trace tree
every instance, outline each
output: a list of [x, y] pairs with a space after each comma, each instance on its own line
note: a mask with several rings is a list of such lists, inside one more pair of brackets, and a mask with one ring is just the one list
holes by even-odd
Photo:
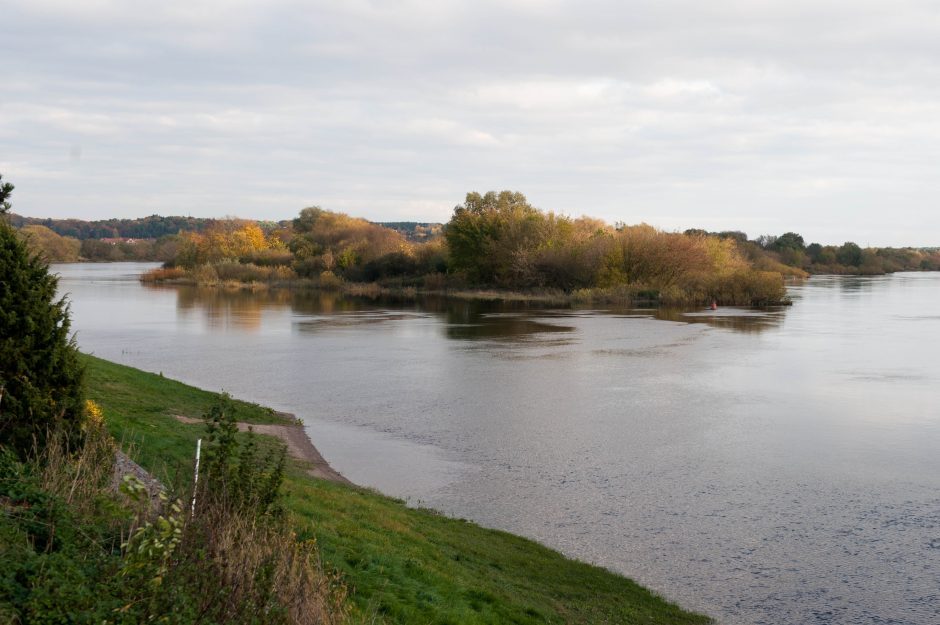
[[838, 250], [836, 253], [836, 257], [839, 263], [843, 265], [858, 267], [862, 261], [862, 251], [860, 247], [853, 242], [845, 242]]
[[772, 249], [776, 241], [777, 237], [772, 235], [760, 235], [755, 241], [761, 248], [766, 249]]
[[724, 239], [732, 239], [736, 241], [740, 244], [745, 244], [748, 240], [747, 234], [741, 231], [721, 231], [716, 234], [719, 238]]
[[192, 232], [185, 232], [178, 235], [174, 264], [187, 267], [228, 260], [247, 262], [255, 256], [267, 250], [283, 246], [279, 240], [269, 241], [256, 222], [236, 219], [215, 220], [200, 233]]
[[817, 263], [826, 266], [831, 266], [837, 264], [837, 254], [838, 248], [831, 246], [822, 247], [817, 257]]
[[805, 248], [804, 240], [802, 236], [793, 232], [788, 232], [776, 238], [772, 245], [773, 249], [778, 251], [789, 250], [794, 250], [803, 251]]
[[794, 232], [786, 232], [775, 239], [771, 247], [771, 249], [779, 254], [780, 260], [783, 264], [796, 267], [801, 267], [805, 264], [806, 256], [804, 252], [805, 248], [805, 243], [802, 236]]
[[12, 194], [14, 187], [11, 183], [2, 183], [2, 175], [0, 175], [0, 215], [4, 215], [10, 210], [11, 206], [7, 198]]
[[814, 242], [806, 247], [806, 253], [812, 263], [818, 262], [821, 253], [823, 249], [822, 245]]
[[83, 394], [83, 369], [78, 360], [78, 349], [69, 334], [70, 326], [68, 303], [65, 299], [57, 297], [57, 278], [49, 273], [47, 263], [39, 256], [30, 252], [26, 244], [3, 215], [10, 209], [8, 199], [13, 189], [12, 185], [3, 184], [0, 190], [0, 328], [0, 447], [8, 447], [24, 457], [35, 449], [42, 449], [48, 434], [54, 429], [60, 429], [73, 444], [78, 442], [84, 409]]
[[452, 270], [464, 272], [474, 283], [514, 286], [526, 282], [533, 269], [535, 251], [542, 245], [553, 226], [542, 213], [530, 205], [522, 193], [509, 191], [496, 192], [490, 191], [483, 195], [473, 192], [467, 194], [464, 204], [456, 206], [452, 217], [443, 231], [450, 253]]
[[334, 267], [345, 277], [351, 279], [362, 279], [362, 269], [367, 264], [389, 254], [410, 254], [411, 246], [400, 232], [359, 218], [313, 206], [303, 209], [300, 214], [292, 223], [293, 237], [288, 245], [295, 259], [294, 269], [301, 275], [310, 276], [324, 270], [332, 271]]
[[298, 217], [293, 219], [292, 223], [294, 232], [298, 234], [308, 233], [313, 231], [319, 218], [327, 212], [317, 206], [312, 206], [303, 209]]

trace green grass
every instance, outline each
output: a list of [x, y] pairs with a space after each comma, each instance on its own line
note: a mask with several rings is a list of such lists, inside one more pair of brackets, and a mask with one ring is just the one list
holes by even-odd
[[[606, 623], [691, 624], [711, 622], [704, 616], [693, 614], [665, 601], [626, 578], [594, 566], [569, 559], [532, 541], [425, 510], [418, 510], [368, 490], [329, 483], [306, 476], [298, 465], [290, 468], [285, 485], [287, 506], [296, 520], [298, 535], [316, 537], [325, 567], [341, 572], [354, 607], [354, 620], [383, 623], [468, 624]], [[89, 396], [102, 406], [109, 428], [147, 469], [172, 481], [176, 475], [188, 476], [196, 438], [203, 430], [201, 425], [183, 425], [174, 416], [200, 417], [217, 395], [158, 376], [87, 356]], [[271, 409], [235, 400], [237, 420], [270, 424], [281, 420]]]

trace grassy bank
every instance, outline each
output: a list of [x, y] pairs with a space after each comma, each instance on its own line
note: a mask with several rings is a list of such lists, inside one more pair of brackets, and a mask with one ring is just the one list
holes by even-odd
[[[659, 624], [708, 623], [708, 618], [681, 610], [627, 579], [600, 568], [577, 562], [528, 540], [427, 511], [408, 508], [403, 503], [363, 489], [343, 486], [307, 477], [301, 466], [291, 466], [286, 480], [287, 502], [299, 535], [317, 539], [325, 566], [341, 573], [354, 604], [353, 621], [384, 623], [629, 623]], [[201, 425], [183, 425], [175, 416], [198, 418], [213, 402], [215, 395], [156, 375], [87, 356], [89, 396], [101, 405], [109, 429], [144, 467], [171, 482], [188, 478], [196, 438], [204, 431]], [[238, 421], [276, 424], [284, 419], [266, 407], [235, 401]]]

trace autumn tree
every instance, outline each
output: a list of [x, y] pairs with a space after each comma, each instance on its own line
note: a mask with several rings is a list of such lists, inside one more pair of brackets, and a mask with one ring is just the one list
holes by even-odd
[[276, 238], [269, 239], [257, 223], [247, 220], [227, 219], [215, 221], [201, 233], [189, 232], [180, 234], [178, 238], [175, 263], [182, 266], [192, 266], [229, 260], [234, 261], [250, 261], [253, 256], [271, 249], [282, 248], [283, 244]]
[[472, 282], [513, 288], [552, 287], [570, 290], [581, 287], [631, 285], [658, 290], [680, 286], [686, 279], [701, 282], [702, 275], [725, 277], [750, 268], [741, 252], [737, 236], [718, 237], [701, 230], [691, 230], [684, 234], [664, 232], [645, 224], [613, 228], [600, 221], [586, 218], [574, 219], [533, 208], [521, 193], [505, 191], [500, 193], [468, 193], [464, 203], [457, 206], [445, 229], [445, 239], [449, 248], [451, 269], [467, 276]]
[[681, 277], [696, 269], [707, 267], [709, 262], [708, 250], [705, 242], [711, 237], [662, 232], [646, 224], [619, 228], [615, 236], [613, 249], [606, 260], [605, 282], [607, 286], [619, 283], [637, 284], [660, 289], [674, 285]]
[[24, 239], [32, 252], [41, 255], [49, 262], [78, 262], [81, 242], [74, 238], [61, 236], [45, 226], [36, 225], [24, 226], [19, 230], [20, 234]]
[[351, 277], [362, 277], [364, 265], [388, 255], [404, 255], [410, 257], [413, 249], [401, 233], [363, 219], [313, 206], [304, 209], [292, 222], [293, 232], [289, 247], [296, 260], [295, 267], [300, 275], [315, 275], [323, 271], [337, 271]]

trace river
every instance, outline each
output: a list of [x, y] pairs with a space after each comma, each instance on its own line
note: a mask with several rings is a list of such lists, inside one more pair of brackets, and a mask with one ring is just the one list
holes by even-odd
[[669, 598], [729, 625], [828, 623], [938, 625], [940, 615], [940, 273], [910, 273], [881, 277], [816, 277], [789, 290], [794, 306], [775, 310], [670, 311], [561, 309], [430, 300], [414, 303], [352, 301], [313, 293], [241, 292], [142, 286], [135, 278], [148, 264], [55, 265], [72, 303], [73, 325], [81, 348], [102, 357], [295, 413], [328, 461], [350, 479], [417, 504], [536, 539], [567, 554], [624, 573]]

